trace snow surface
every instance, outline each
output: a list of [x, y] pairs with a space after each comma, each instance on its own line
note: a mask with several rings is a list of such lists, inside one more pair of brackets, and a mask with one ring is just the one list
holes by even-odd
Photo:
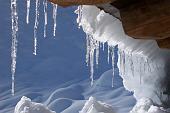
[[[123, 29], [122, 24], [118, 19], [94, 6], [83, 6], [82, 11], [82, 18], [80, 23], [78, 24], [82, 26], [82, 27], [87, 36], [90, 35], [89, 40], [94, 40], [102, 42], [107, 42], [110, 47], [114, 47], [114, 46], [118, 45], [119, 51], [119, 59], [118, 66], [120, 70], [120, 74], [123, 79], [123, 83], [126, 89], [133, 92], [136, 99], [138, 100], [144, 97], [148, 97], [154, 101], [154, 103], [161, 104], [163, 102], [168, 100], [166, 95], [162, 93], [166, 91], [167, 84], [166, 80], [168, 80], [168, 70], [170, 62], [170, 56], [169, 58], [170, 52], [167, 50], [161, 50], [158, 46], [155, 40], [137, 40], [130, 37], [126, 36]], [[93, 58], [90, 58], [90, 62], [93, 62]], [[116, 11], [112, 11], [118, 13], [117, 10]], [[94, 46], [92, 43], [92, 47]], [[92, 69], [93, 65], [91, 65]]]

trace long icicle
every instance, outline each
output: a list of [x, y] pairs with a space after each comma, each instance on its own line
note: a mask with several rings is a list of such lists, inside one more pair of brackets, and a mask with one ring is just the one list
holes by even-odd
[[29, 20], [30, 10], [30, 0], [27, 0], [27, 14], [26, 19], [26, 23], [29, 24]]
[[46, 30], [48, 22], [47, 19], [48, 19], [47, 16], [47, 0], [44, 0], [43, 4], [44, 6], [44, 37], [46, 37]]
[[11, 12], [12, 26], [12, 39], [11, 54], [12, 62], [11, 66], [12, 80], [12, 87], [11, 92], [13, 96], [15, 93], [15, 79], [16, 65], [17, 51], [17, 39], [18, 25], [18, 20], [17, 5], [17, 0], [11, 0]]
[[56, 21], [57, 17], [57, 7], [59, 7], [55, 4], [53, 4], [53, 17], [54, 25], [53, 32], [53, 36], [56, 36], [56, 31], [57, 21], [56, 23], [57, 19]]
[[111, 53], [112, 59], [112, 67], [113, 71], [112, 82], [112, 87], [114, 87], [114, 82], [115, 70], [115, 52], [114, 54], [115, 47], [112, 47]]
[[36, 11], [35, 18], [34, 31], [34, 50], [33, 54], [36, 55], [37, 55], [37, 32], [39, 21], [38, 23], [39, 17], [39, 12], [40, 0], [36, 0], [36, 6], [35, 13]]

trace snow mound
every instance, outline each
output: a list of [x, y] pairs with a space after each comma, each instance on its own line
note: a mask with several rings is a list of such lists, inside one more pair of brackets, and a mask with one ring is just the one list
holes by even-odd
[[44, 105], [39, 103], [31, 102], [31, 99], [27, 98], [28, 97], [23, 96], [16, 106], [15, 109], [14, 113], [57, 113], [55, 112], [50, 110], [45, 106]]
[[163, 109], [163, 108], [155, 106], [153, 104], [152, 100], [151, 100], [148, 98], [143, 98], [139, 100], [130, 113], [169, 113], [167, 112]]
[[90, 97], [89, 99], [85, 104], [83, 108], [79, 113], [116, 113], [112, 110], [114, 109], [109, 105], [96, 100], [94, 97]]

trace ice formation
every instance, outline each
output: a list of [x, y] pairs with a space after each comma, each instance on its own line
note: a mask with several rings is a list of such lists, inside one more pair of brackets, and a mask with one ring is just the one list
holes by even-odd
[[37, 55], [37, 32], [39, 21], [39, 10], [40, 4], [40, 0], [36, 0], [36, 6], [35, 10], [36, 14], [35, 12], [35, 17], [34, 30], [34, 50], [33, 54], [36, 55]]
[[15, 91], [15, 77], [16, 65], [17, 51], [17, 39], [18, 25], [18, 20], [17, 5], [17, 0], [11, 0], [11, 11], [12, 25], [12, 43], [11, 52], [12, 62], [11, 66], [12, 80], [12, 95], [14, 95]]
[[161, 107], [154, 106], [152, 100], [151, 100], [148, 98], [143, 98], [141, 99], [140, 99], [131, 111], [130, 113], [168, 113], [166, 110]]
[[16, 106], [14, 112], [15, 113], [56, 113], [56, 112], [49, 110], [47, 107], [40, 103], [36, 103], [31, 101], [32, 100], [28, 98], [24, 96], [23, 96]]
[[[147, 97], [152, 99], [155, 103], [160, 104], [164, 101], [167, 95], [162, 94], [165, 90], [166, 85], [164, 81], [166, 76], [167, 76], [166, 67], [168, 63], [170, 58], [168, 56], [170, 53], [169, 51], [163, 50], [160, 49], [157, 44], [156, 41], [152, 40], [137, 40], [125, 35], [122, 25], [122, 24], [118, 18], [116, 18], [100, 9], [95, 6], [83, 6], [81, 10], [82, 10], [81, 15], [81, 22], [78, 24], [82, 26], [83, 30], [87, 35], [87, 49], [86, 62], [90, 62], [91, 74], [91, 79], [93, 75], [94, 57], [96, 55], [94, 55], [97, 48], [96, 45], [98, 46], [98, 43], [105, 43], [107, 42], [110, 47], [114, 47], [114, 46], [118, 45], [119, 51], [118, 67], [119, 67], [120, 74], [123, 79], [123, 83], [126, 89], [130, 91], [134, 92], [134, 95], [137, 100], [143, 97]], [[116, 10], [112, 12], [118, 13], [118, 10], [114, 9]], [[115, 55], [111, 55], [113, 60]], [[113, 61], [112, 65], [114, 66], [114, 59]]]
[[83, 108], [79, 113], [115, 113], [112, 107], [109, 105], [105, 103], [103, 103], [99, 101], [97, 101], [94, 97], [90, 97], [89, 100], [88, 99]]
[[57, 22], [56, 23], [57, 19], [56, 21], [57, 17], [57, 5], [55, 4], [53, 4], [53, 17], [54, 25], [53, 32], [53, 36], [57, 35], [56, 34], [56, 30]]
[[48, 22], [47, 19], [48, 19], [47, 16], [47, 7], [48, 3], [47, 5], [47, 0], [45, 0], [43, 1], [44, 9], [44, 37], [46, 37], [46, 31]]
[[[94, 81], [94, 66], [95, 66], [97, 67], [99, 63], [99, 57], [100, 47], [103, 47], [103, 51], [104, 51], [105, 45], [104, 45], [105, 43], [103, 43], [97, 40], [92, 36], [94, 35], [91, 35], [93, 31], [91, 30], [93, 29], [87, 29], [90, 30], [86, 32], [86, 62], [87, 66], [90, 66], [90, 73], [91, 85], [93, 85]], [[83, 7], [81, 4], [79, 7], [78, 5], [78, 9], [74, 12], [78, 15], [77, 20], [78, 25], [79, 23], [79, 27], [83, 25], [80, 24], [82, 24], [84, 20], [82, 20], [83, 16]], [[108, 64], [110, 61], [110, 52], [111, 52], [109, 48], [110, 48], [108, 45]], [[114, 66], [114, 60], [112, 59], [112, 62]], [[112, 58], [113, 58], [114, 58], [114, 54], [112, 54]], [[91, 26], [89, 25], [91, 24], [87, 25], [87, 26]], [[99, 19], [101, 18], [96, 18]], [[95, 65], [93, 64], [95, 63]], [[113, 68], [114, 70], [114, 67]]]
[[29, 24], [29, 20], [30, 10], [30, 0], [27, 0], [27, 14], [26, 19], [26, 23]]

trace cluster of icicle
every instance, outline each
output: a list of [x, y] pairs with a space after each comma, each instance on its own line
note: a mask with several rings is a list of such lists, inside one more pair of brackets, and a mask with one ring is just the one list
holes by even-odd
[[[140, 74], [139, 79], [141, 85], [142, 82], [142, 75], [144, 75], [149, 72], [150, 72], [154, 71], [152, 70], [154, 65], [151, 64], [147, 58], [140, 56], [136, 54], [133, 54], [133, 52], [127, 52], [120, 49], [119, 48], [118, 54], [119, 60], [119, 64], [118, 64], [120, 71], [120, 76], [121, 74], [124, 78], [126, 75], [130, 75], [129, 74], [133, 76], [134, 77], [136, 73], [134, 72], [138, 72]], [[141, 66], [139, 67], [141, 68], [136, 67], [135, 65]], [[155, 68], [157, 68], [156, 66]]]
[[[90, 73], [91, 85], [95, 84], [94, 83], [94, 69], [95, 65], [97, 67], [99, 63], [99, 57], [101, 48], [102, 48], [104, 52], [105, 47], [105, 43], [103, 43], [99, 41], [98, 41], [95, 39], [94, 38], [91, 34], [86, 33], [86, 63], [88, 67], [89, 65], [90, 69]], [[113, 46], [109, 46], [107, 43], [108, 48], [107, 46], [108, 50], [108, 63], [110, 63], [110, 61], [112, 61], [112, 65], [114, 71], [114, 66], [115, 65], [114, 60], [114, 48]], [[78, 15], [77, 22], [79, 25], [79, 29], [81, 25], [82, 15], [82, 8], [83, 8], [81, 4], [79, 7], [78, 5], [78, 9], [74, 12]], [[114, 77], [114, 72], [113, 70], [113, 79]], [[112, 83], [112, 88], [113, 86], [113, 81]], [[111, 60], [110, 59], [111, 56]]]
[[[18, 19], [17, 4], [17, 0], [11, 0], [11, 11], [12, 27], [12, 41], [11, 54], [12, 62], [11, 66], [12, 80], [12, 90], [11, 92], [13, 96], [15, 92], [15, 78], [16, 66], [17, 50], [17, 40], [18, 24]], [[34, 32], [34, 49], [33, 54], [36, 55], [37, 55], [37, 33], [39, 21], [40, 6], [41, 2], [40, 0], [36, 0], [35, 3], [36, 3], [35, 14]], [[45, 0], [43, 1], [44, 9], [44, 37], [46, 37], [47, 18], [47, 0]], [[53, 16], [54, 26], [53, 34], [55, 37], [56, 33], [56, 29], [57, 21], [56, 23], [57, 11], [57, 5], [53, 4], [52, 3], [53, 7]], [[30, 7], [31, 1], [32, 0], [27, 0], [27, 8], [25, 9], [27, 9], [26, 13], [27, 11], [26, 18], [26, 23], [29, 24]]]

